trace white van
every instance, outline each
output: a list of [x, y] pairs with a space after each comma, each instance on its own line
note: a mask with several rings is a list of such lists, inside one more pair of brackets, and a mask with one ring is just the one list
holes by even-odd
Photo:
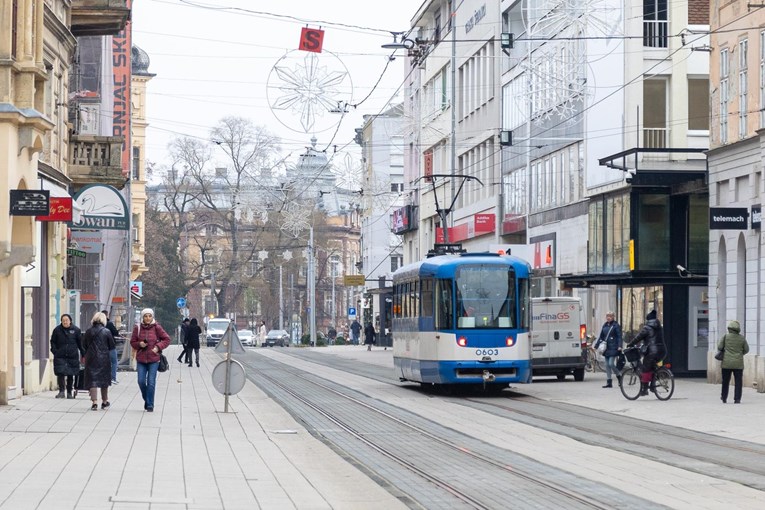
[[206, 325], [206, 343], [208, 347], [215, 347], [227, 330], [232, 320], [225, 318], [212, 318], [214, 319], [209, 319]]
[[583, 381], [585, 369], [582, 344], [585, 340], [586, 327], [583, 322], [581, 299], [572, 297], [532, 298], [532, 321], [531, 326], [532, 360], [533, 375], [556, 375], [560, 381], [565, 379], [566, 375], [573, 374], [575, 381]]

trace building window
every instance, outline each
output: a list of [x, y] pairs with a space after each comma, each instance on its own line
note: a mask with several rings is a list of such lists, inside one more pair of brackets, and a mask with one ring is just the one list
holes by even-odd
[[729, 90], [729, 51], [727, 48], [720, 51], [720, 135], [719, 140], [722, 145], [728, 142], [728, 112]]
[[689, 115], [688, 124], [688, 130], [709, 131], [709, 80], [706, 78], [701, 79], [691, 78], [688, 81], [688, 111]]
[[739, 42], [739, 138], [742, 139], [746, 137], [747, 133], [747, 111], [748, 105], [747, 101], [748, 81], [748, 67], [747, 63], [748, 53], [748, 40], [745, 39]]
[[440, 12], [434, 15], [434, 43], [438, 43], [441, 39], [441, 19]]
[[132, 163], [132, 180], [140, 180], [140, 148], [133, 146]]
[[17, 35], [18, 13], [18, 0], [12, 0], [11, 9], [11, 57], [16, 60], [17, 54]]
[[403, 256], [401, 255], [391, 255], [390, 258], [390, 262], [391, 272], [395, 272], [398, 268], [402, 267], [403, 263]]
[[668, 136], [667, 121], [667, 82], [662, 79], [653, 79], [643, 81], [643, 146], [646, 148], [663, 148], [667, 147]]
[[643, 0], [643, 47], [663, 48], [667, 48], [668, 33], [667, 0]]

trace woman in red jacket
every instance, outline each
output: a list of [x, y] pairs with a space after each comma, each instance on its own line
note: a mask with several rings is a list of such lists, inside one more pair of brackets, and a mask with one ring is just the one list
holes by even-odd
[[161, 351], [168, 347], [171, 341], [170, 337], [165, 331], [154, 319], [153, 309], [148, 308], [141, 311], [142, 323], [134, 327], [130, 342], [132, 347], [137, 350], [136, 356], [138, 383], [144, 402], [144, 409], [149, 412], [153, 412], [157, 373], [159, 364]]

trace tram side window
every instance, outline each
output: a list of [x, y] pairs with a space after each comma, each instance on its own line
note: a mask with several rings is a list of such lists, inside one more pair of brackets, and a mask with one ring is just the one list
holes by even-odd
[[452, 295], [452, 280], [436, 280], [435, 291], [436, 321], [435, 328], [443, 330], [453, 329], [453, 317], [454, 313]]
[[393, 308], [393, 318], [401, 318], [402, 314], [401, 313], [401, 301], [402, 295], [401, 284], [394, 285]]
[[522, 329], [530, 329], [530, 306], [529, 283], [529, 279], [522, 278], [518, 280], [519, 286], [519, 296], [518, 302], [520, 306], [520, 323], [519, 327]]
[[420, 313], [419, 302], [419, 298], [420, 282], [416, 281], [412, 283], [411, 295], [413, 304], [411, 309], [412, 313], [411, 317], [418, 317]]
[[421, 317], [433, 317], [433, 279], [426, 279], [421, 282]]

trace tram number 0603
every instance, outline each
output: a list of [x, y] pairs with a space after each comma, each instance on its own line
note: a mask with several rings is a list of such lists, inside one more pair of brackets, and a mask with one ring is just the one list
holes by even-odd
[[499, 349], [476, 349], [475, 354], [478, 356], [498, 356], [499, 354]]

